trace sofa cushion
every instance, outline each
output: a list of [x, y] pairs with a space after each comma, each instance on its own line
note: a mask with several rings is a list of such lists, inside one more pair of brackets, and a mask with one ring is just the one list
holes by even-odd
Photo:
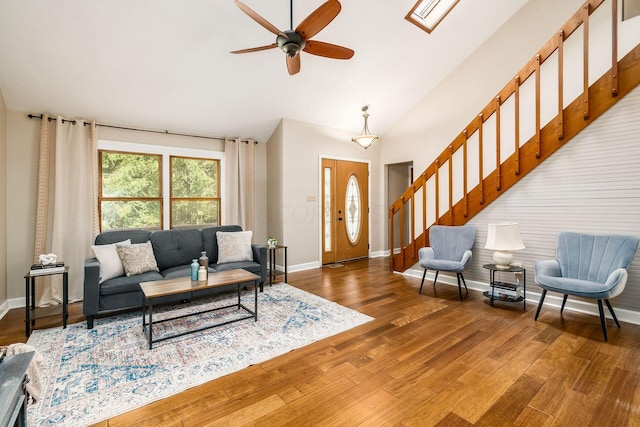
[[113, 244], [97, 245], [91, 246], [94, 254], [100, 264], [100, 274], [99, 283], [101, 283], [112, 278], [124, 275], [124, 271], [122, 262], [117, 252], [116, 245], [124, 246], [131, 244], [131, 240], [129, 239]]
[[244, 261], [253, 261], [253, 255], [251, 245], [252, 231], [247, 231], [229, 232], [217, 231], [216, 235], [218, 247], [218, 253], [217, 264]]
[[243, 269], [260, 276], [260, 272], [261, 266], [260, 264], [253, 261], [243, 261], [239, 262], [233, 262], [217, 264], [210, 266], [217, 272], [222, 271], [226, 271], [234, 269]]
[[201, 230], [197, 229], [174, 229], [170, 230], [163, 230], [157, 231], [152, 234], [150, 239], [159, 270], [164, 270], [168, 268], [190, 264], [193, 259], [198, 259], [203, 250]]
[[217, 231], [227, 232], [231, 232], [242, 231], [242, 228], [238, 225], [227, 225], [223, 226], [205, 228], [201, 230], [202, 234], [203, 250], [205, 250], [209, 259], [209, 265], [217, 263], [218, 257], [218, 247], [216, 235]]
[[142, 229], [129, 229], [125, 230], [114, 230], [102, 232], [95, 237], [95, 245], [111, 244], [123, 241], [129, 239], [133, 244], [146, 242], [149, 240], [152, 233], [150, 231]]
[[126, 246], [115, 246], [121, 259], [126, 276], [130, 276], [144, 273], [150, 271], [159, 271], [154, 254], [152, 246], [150, 242], [133, 244]]
[[[160, 274], [166, 279], [171, 279], [181, 277], [191, 277], [191, 265], [183, 265], [181, 266], [177, 266], [166, 269], [161, 271]], [[213, 273], [213, 269], [210, 268], [209, 271]]]
[[139, 287], [139, 283], [149, 281], [163, 280], [163, 276], [157, 272], [153, 271], [131, 276], [120, 276], [103, 282], [100, 287], [100, 295], [112, 295], [133, 292], [137, 292], [141, 293], [141, 288]]

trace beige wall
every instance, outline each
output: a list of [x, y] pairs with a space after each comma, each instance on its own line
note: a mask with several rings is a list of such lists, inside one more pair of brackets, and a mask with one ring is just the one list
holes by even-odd
[[6, 218], [7, 199], [6, 198], [7, 176], [8, 163], [7, 154], [7, 112], [2, 93], [0, 90], [0, 161], [2, 164], [0, 168], [0, 315], [9, 307], [5, 307], [5, 303], [7, 299], [7, 261], [6, 257], [7, 253]]
[[281, 171], [281, 183], [269, 184], [269, 188], [276, 193], [269, 195], [279, 202], [269, 202], [269, 225], [275, 230], [282, 230], [278, 240], [289, 247], [289, 266], [296, 268], [308, 268], [321, 264], [320, 243], [321, 218], [320, 181], [320, 161], [321, 157], [370, 162], [371, 252], [380, 251], [383, 243], [380, 237], [385, 225], [380, 222], [380, 212], [386, 212], [382, 182], [382, 170], [379, 161], [380, 142], [366, 151], [350, 141], [353, 133], [321, 127], [288, 119], [284, 119], [268, 144], [269, 170]]
[[[6, 217], [6, 245], [9, 249], [6, 254], [7, 274], [7, 299], [24, 298], [24, 291], [22, 278], [33, 257], [36, 194], [37, 182], [37, 166], [40, 120], [29, 119], [26, 112], [7, 110], [7, 163], [12, 166], [6, 168], [8, 186], [6, 199], [12, 202], [7, 204]], [[132, 142], [137, 143], [223, 151], [222, 141], [134, 131], [128, 131], [99, 127], [99, 138], [108, 140]], [[256, 146], [256, 206], [258, 210], [254, 232], [254, 242], [266, 242], [266, 216], [259, 211], [266, 209], [266, 144], [261, 143]]]
[[283, 221], [281, 205], [283, 207], [283, 146], [284, 142], [283, 137], [283, 122], [281, 121], [267, 142], [267, 162], [268, 168], [267, 177], [267, 208], [265, 212], [267, 219], [267, 234], [276, 238], [279, 242], [284, 244]]

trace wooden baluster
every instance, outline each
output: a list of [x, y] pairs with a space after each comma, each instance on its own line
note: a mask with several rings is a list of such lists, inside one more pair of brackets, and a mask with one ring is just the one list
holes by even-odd
[[436, 217], [435, 224], [440, 224], [440, 220], [439, 197], [439, 159], [436, 159], [435, 164], [435, 215]]
[[515, 159], [516, 163], [515, 168], [515, 175], [520, 175], [520, 93], [519, 95], [520, 79], [517, 75], [514, 80], [515, 88], [515, 127], [515, 153], [516, 157]]
[[535, 83], [536, 88], [535, 89], [535, 112], [536, 134], [536, 158], [540, 158], [541, 154], [541, 88], [540, 69], [541, 63], [541, 59], [540, 54], [536, 54]]
[[557, 35], [558, 37], [557, 41], [558, 45], [557, 49], [558, 55], [558, 137], [561, 141], [564, 137], [564, 117], [563, 94], [563, 59], [564, 31], [560, 30]]
[[412, 185], [412, 193], [410, 198], [411, 206], [411, 219], [410, 223], [411, 231], [411, 240], [410, 238], [413, 248], [413, 255], [414, 257], [417, 253], [416, 245], [414, 243], [416, 238], [415, 233], [415, 196], [414, 198], [415, 192], [415, 188], [413, 184]]
[[404, 207], [404, 195], [402, 195], [400, 199], [401, 201], [399, 212], [400, 230], [400, 254], [402, 262], [402, 269], [406, 268], [405, 267], [405, 243], [404, 239], [405, 231], [404, 216], [405, 218]]
[[423, 246], [427, 246], [428, 242], [427, 241], [427, 190], [426, 192], [427, 184], [427, 179], [426, 174], [423, 174], [424, 178], [422, 186], [423, 194], [423, 209], [422, 207], [423, 214], [422, 219], [423, 217], [423, 228], [422, 226], [423, 234]]
[[463, 182], [464, 204], [464, 210], [463, 214], [465, 218], [468, 217], [468, 186], [467, 182], [468, 178], [468, 170], [467, 137], [467, 130], [465, 129], [462, 134], [463, 136]]
[[495, 98], [496, 102], [496, 162], [496, 176], [497, 180], [496, 189], [499, 190], [501, 189], [501, 170], [500, 147], [500, 97], [498, 96]]
[[448, 175], [449, 175], [448, 179], [449, 183], [448, 182], [449, 188], [448, 186], [449, 209], [450, 225], [455, 225], [453, 221], [453, 164], [452, 166], [453, 160], [453, 145], [449, 145], [448, 150], [449, 150], [448, 157]]
[[589, 103], [589, 80], [588, 71], [589, 65], [588, 61], [589, 57], [588, 53], [589, 53], [588, 45], [589, 39], [589, 3], [587, 2], [583, 7], [583, 88], [584, 105], [583, 116], [586, 121], [589, 117], [590, 108]]
[[390, 267], [391, 271], [395, 271], [395, 264], [394, 259], [395, 261], [394, 248], [394, 223], [393, 219], [394, 215], [393, 204], [389, 211], [389, 236], [390, 258]]
[[612, 3], [612, 71], [611, 69], [612, 85], [611, 90], [614, 97], [618, 95], [618, 57], [617, 59], [618, 50], [618, 2], [614, 0], [610, 3]]
[[484, 180], [483, 173], [483, 123], [484, 125], [483, 119], [483, 115], [481, 112], [478, 116], [480, 120], [480, 125], [478, 130], [479, 132], [479, 169], [479, 180], [480, 196], [479, 201], [481, 205], [484, 204], [484, 187], [483, 178]]

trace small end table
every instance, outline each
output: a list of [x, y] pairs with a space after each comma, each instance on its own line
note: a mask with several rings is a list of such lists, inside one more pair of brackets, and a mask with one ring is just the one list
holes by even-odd
[[[25, 274], [25, 291], [26, 295], [25, 306], [25, 328], [26, 336], [29, 337], [32, 330], [35, 325], [35, 320], [41, 318], [58, 315], [62, 315], [63, 328], [66, 328], [68, 316], [68, 273], [69, 267], [65, 265], [64, 271], [48, 272], [39, 272], [33, 275], [31, 270]], [[63, 299], [62, 304], [49, 307], [35, 307], [35, 279], [38, 277], [52, 276], [50, 275], [62, 274], [63, 278]]]
[[[268, 251], [269, 259], [269, 281], [270, 287], [273, 283], [274, 278], [278, 275], [284, 274], [284, 282], [287, 283], [288, 282], [287, 251], [287, 246], [278, 244], [273, 247], [267, 247]], [[278, 249], [282, 249], [284, 253], [284, 272], [276, 271], [276, 252]]]
[[[495, 264], [486, 264], [482, 267], [490, 271], [490, 279], [489, 284], [491, 289], [482, 293], [484, 296], [490, 299], [491, 305], [492, 307], [494, 304], [494, 300], [508, 302], [523, 302], [523, 308], [526, 312], [526, 270], [524, 267], [516, 266], [509, 266], [509, 268], [500, 268]], [[517, 282], [513, 283], [503, 282], [495, 280], [495, 272], [522, 273], [522, 283]], [[522, 295], [520, 295], [520, 290], [522, 290]]]

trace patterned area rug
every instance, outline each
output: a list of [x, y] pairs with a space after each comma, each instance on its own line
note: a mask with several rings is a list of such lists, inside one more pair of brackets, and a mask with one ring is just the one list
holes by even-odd
[[[269, 359], [373, 320], [368, 316], [285, 284], [277, 284], [259, 293], [258, 322], [251, 319], [157, 343], [149, 351], [143, 331], [141, 311], [96, 320], [95, 328], [87, 331], [85, 322], [61, 328], [34, 331], [27, 343], [37, 348], [44, 358], [41, 368], [43, 382], [42, 399], [28, 408], [28, 424], [36, 426], [47, 425], [75, 426], [91, 424], [120, 414], [203, 383]], [[154, 328], [154, 338], [184, 328], [194, 328], [247, 313], [234, 308], [164, 323]], [[200, 311], [203, 303], [211, 307], [227, 305], [236, 294], [228, 294], [214, 298], [198, 300], [154, 312], [154, 320], [190, 311]], [[253, 310], [254, 293], [243, 292], [242, 303]]]

